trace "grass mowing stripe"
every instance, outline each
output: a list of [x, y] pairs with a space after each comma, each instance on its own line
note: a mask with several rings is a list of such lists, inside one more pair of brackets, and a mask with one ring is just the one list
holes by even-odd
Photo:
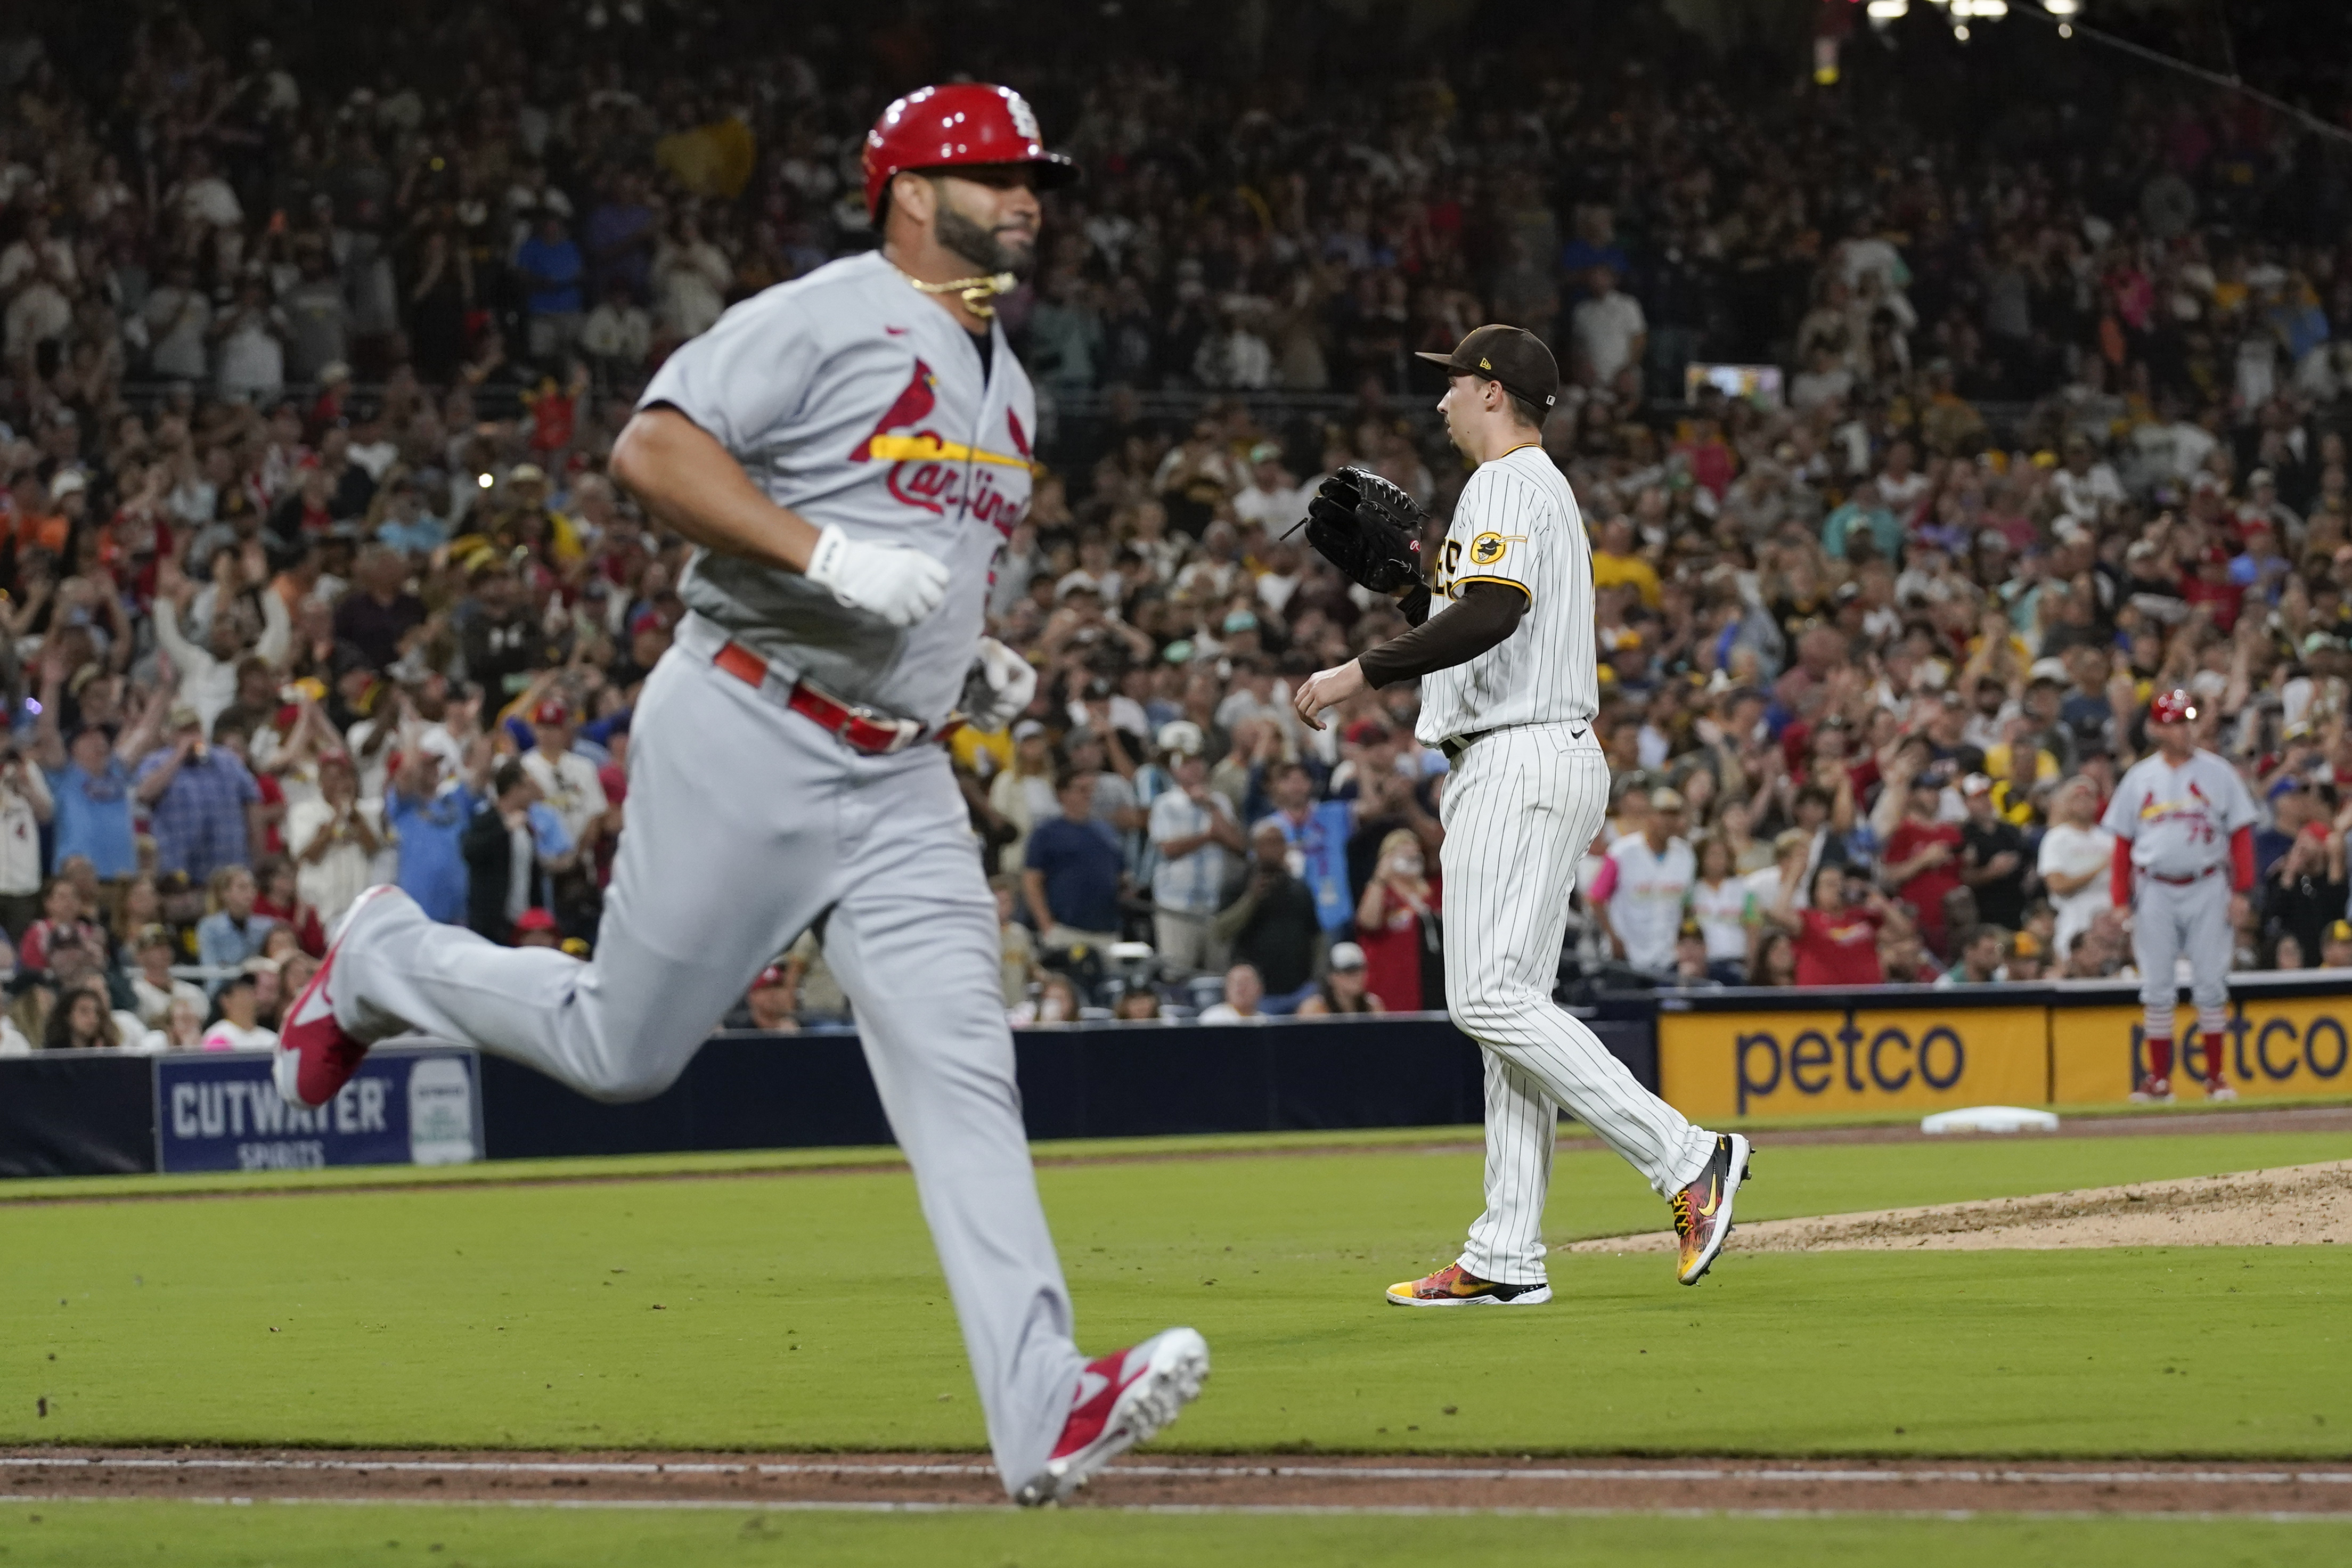
[[2352, 1529], [2336, 1521], [2121, 1517], [1876, 1516], [1585, 1514], [1567, 1531], [1555, 1513], [1129, 1513], [1084, 1508], [1026, 1515], [1001, 1510], [914, 1512], [625, 1510], [484, 1506], [186, 1507], [165, 1503], [6, 1501], [0, 1504], [0, 1543], [10, 1564], [56, 1568], [111, 1568], [141, 1560], [205, 1568], [268, 1563], [278, 1568], [346, 1568], [354, 1562], [467, 1563], [486, 1568], [575, 1568], [580, 1563], [661, 1563], [665, 1568], [711, 1568], [815, 1563], [844, 1568], [920, 1563], [943, 1568], [1091, 1568], [1114, 1560], [1126, 1568], [1192, 1568], [1209, 1561], [1277, 1561], [1292, 1568], [1492, 1558], [1574, 1568], [1644, 1568], [1735, 1559], [1745, 1568], [1835, 1568], [1900, 1562], [1907, 1568], [1975, 1568], [1987, 1562], [2065, 1563], [2071, 1568], [2163, 1568], [2232, 1564], [2288, 1568], [2340, 1563], [2352, 1553]]

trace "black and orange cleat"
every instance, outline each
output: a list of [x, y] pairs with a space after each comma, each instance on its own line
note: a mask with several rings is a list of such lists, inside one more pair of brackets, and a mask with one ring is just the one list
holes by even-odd
[[1456, 1262], [1422, 1279], [1391, 1285], [1386, 1291], [1386, 1300], [1391, 1304], [1408, 1307], [1453, 1307], [1478, 1305], [1529, 1306], [1548, 1303], [1552, 1298], [1548, 1283], [1511, 1284], [1485, 1280], [1468, 1273]]
[[1679, 1284], [1693, 1285], [1707, 1273], [1732, 1229], [1735, 1195], [1748, 1175], [1750, 1144], [1743, 1135], [1717, 1135], [1715, 1148], [1705, 1168], [1695, 1180], [1673, 1194], [1669, 1200], [1674, 1217], [1674, 1226], [1680, 1242], [1677, 1276]]

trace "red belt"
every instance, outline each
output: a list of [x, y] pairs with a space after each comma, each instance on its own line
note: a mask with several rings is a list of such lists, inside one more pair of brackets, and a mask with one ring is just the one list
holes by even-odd
[[[929, 737], [918, 721], [890, 717], [847, 705], [803, 681], [793, 685], [786, 705], [835, 736], [853, 750], [870, 755], [892, 754], [923, 740], [945, 741], [962, 726], [961, 717], [951, 717]], [[717, 668], [757, 689], [764, 689], [769, 673], [768, 661], [738, 641], [729, 640], [713, 658]]]
[[2150, 879], [2168, 885], [2179, 886], [2192, 885], [2214, 874], [2221, 868], [2215, 865], [2189, 877], [2172, 877], [2148, 872]]

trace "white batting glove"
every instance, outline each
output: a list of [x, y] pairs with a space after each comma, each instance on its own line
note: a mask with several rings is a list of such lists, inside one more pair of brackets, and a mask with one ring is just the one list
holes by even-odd
[[909, 626], [927, 616], [941, 601], [950, 574], [948, 566], [921, 552], [907, 546], [852, 540], [836, 524], [824, 527], [803, 575], [829, 592], [844, 605], [875, 614], [897, 627]]
[[962, 702], [967, 722], [982, 731], [1000, 731], [1024, 711], [1034, 696], [1038, 672], [1023, 656], [995, 639], [985, 637], [980, 639], [978, 656], [965, 683]]

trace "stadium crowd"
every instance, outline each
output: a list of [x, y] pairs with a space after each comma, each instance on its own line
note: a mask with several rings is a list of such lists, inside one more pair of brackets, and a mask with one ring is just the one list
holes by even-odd
[[[1664, 984], [1973, 984], [2127, 973], [2131, 950], [2097, 821], [2157, 689], [2184, 685], [2266, 809], [2257, 889], [2234, 907], [2241, 968], [2352, 964], [2344, 834], [2352, 822], [2352, 544], [2344, 421], [2352, 279], [2341, 172], [2281, 123], [2227, 106], [2124, 89], [2094, 130], [2042, 127], [2023, 156], [1924, 134], [1892, 91], [1846, 98], [1761, 86], [1668, 37], [1656, 71], [1510, 78], [1492, 53], [1431, 50], [1386, 79], [1381, 122], [1294, 67], [1222, 76], [1134, 54], [1006, 69], [1087, 177], [1051, 200], [1039, 269], [1002, 312], [1040, 388], [1040, 478], [989, 590], [993, 629], [1041, 668], [1038, 700], [1010, 731], [950, 742], [1003, 909], [1007, 1009], [1025, 1021], [1442, 1007], [1443, 756], [1416, 741], [1411, 688], [1372, 693], [1310, 732], [1289, 711], [1292, 686], [1403, 626], [1286, 534], [1321, 473], [1364, 464], [1444, 514], [1465, 479], [1410, 356], [1497, 319], [1544, 335], [1570, 384], [1544, 432], [1591, 527], [1614, 810], [1586, 868], [1570, 962], [1605, 981]], [[644, 6], [591, 7], [549, 39], [544, 5], [496, 14], [432, 2], [365, 80], [164, 13], [98, 67], [22, 37], [0, 42], [1, 674], [14, 724], [0, 750], [0, 911], [14, 964], [0, 1048], [262, 1044], [351, 898], [379, 879], [496, 940], [589, 949], [625, 808], [630, 704], [678, 625], [685, 553], [603, 475], [604, 454], [651, 367], [734, 301], [872, 242], [855, 169], [863, 128], [943, 47], [915, 10], [871, 37], [646, 50]], [[737, 1022], [778, 1029], [845, 1016], [813, 938], [759, 976]], [[1699, 362], [1785, 366], [1784, 381], [1688, 382]]]

